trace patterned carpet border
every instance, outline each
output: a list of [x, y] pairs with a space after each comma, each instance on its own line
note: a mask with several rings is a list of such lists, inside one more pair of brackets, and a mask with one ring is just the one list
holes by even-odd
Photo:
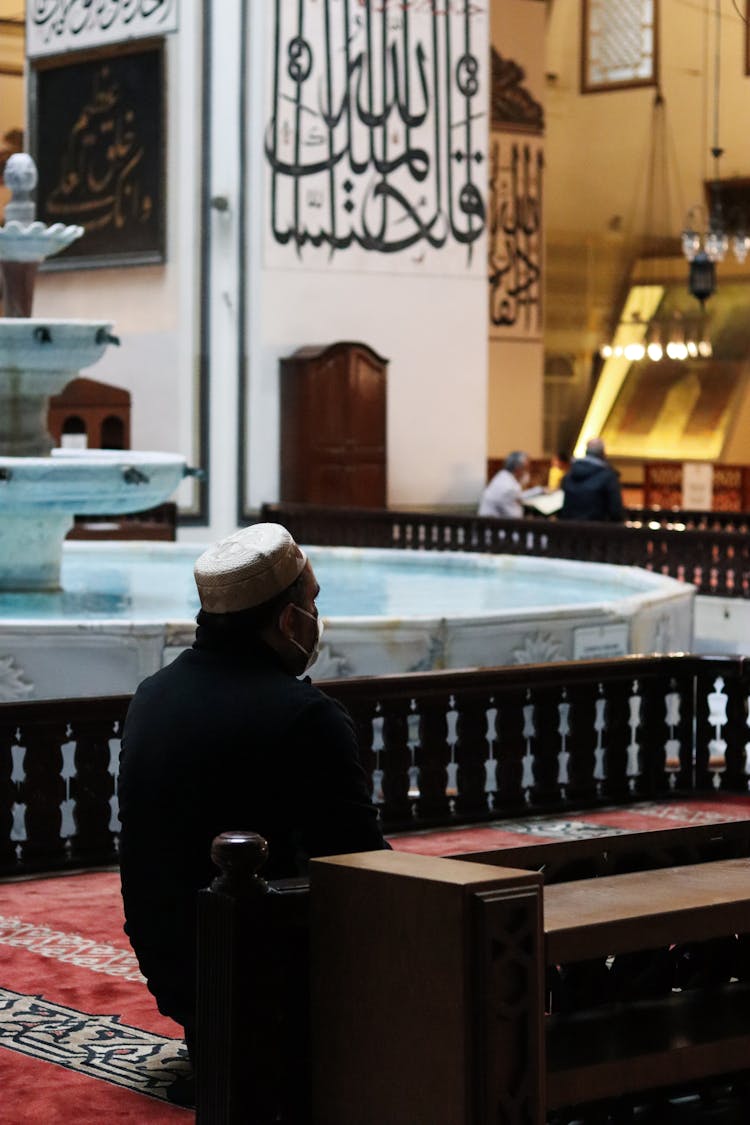
[[48, 926], [28, 923], [19, 918], [0, 915], [0, 944], [18, 948], [24, 948], [33, 953], [95, 972], [117, 977], [130, 981], [145, 982], [139, 970], [137, 961], [133, 953], [109, 944], [87, 939], [77, 934], [55, 930]]
[[32, 1058], [58, 1065], [91, 1078], [96, 1078], [163, 1101], [167, 1087], [179, 1076], [188, 1073], [190, 1068], [181, 1041], [162, 1036], [120, 1023], [118, 1015], [93, 1015], [35, 996], [31, 996], [0, 988], [0, 1046]]

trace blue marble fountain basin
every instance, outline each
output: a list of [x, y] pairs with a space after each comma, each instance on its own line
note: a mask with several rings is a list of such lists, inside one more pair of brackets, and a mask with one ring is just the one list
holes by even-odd
[[[342, 548], [309, 548], [309, 555], [322, 589], [318, 604], [327, 625], [323, 648], [313, 678], [546, 661], [637, 652], [690, 650], [692, 639], [694, 587], [637, 568], [528, 557]], [[62, 563], [63, 590], [56, 593], [0, 593], [0, 699], [3, 692], [3, 660], [11, 658], [15, 698], [131, 691], [138, 681], [191, 643], [198, 604], [191, 568], [202, 547], [193, 544], [121, 543], [66, 543]]]

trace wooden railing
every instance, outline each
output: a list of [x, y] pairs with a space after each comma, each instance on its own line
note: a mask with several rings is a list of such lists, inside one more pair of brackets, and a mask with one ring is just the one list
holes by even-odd
[[[356, 725], [363, 765], [370, 781], [372, 796], [386, 832], [481, 821], [550, 810], [562, 811], [599, 803], [621, 803], [691, 792], [748, 792], [749, 776], [747, 704], [750, 693], [750, 666], [743, 657], [638, 656], [612, 660], [328, 681], [323, 688], [348, 708]], [[0, 704], [0, 874], [116, 864], [119, 826], [117, 792], [120, 737], [129, 697]]]
[[745, 533], [707, 530], [678, 530], [667, 527], [633, 527], [617, 524], [532, 519], [504, 520], [474, 515], [359, 509], [342, 509], [285, 503], [263, 505], [260, 518], [285, 525], [298, 541], [305, 544], [433, 550], [457, 550], [570, 559], [637, 566], [695, 584], [700, 594], [750, 598], [750, 541]]
[[[646, 507], [678, 508], [683, 504], [684, 486], [684, 463], [680, 461], [646, 461], [641, 466], [625, 463], [621, 464], [623, 493], [637, 493]], [[750, 509], [750, 465], [713, 463], [711, 489], [712, 505], [717, 514], [735, 512]], [[546, 486], [551, 462], [550, 458], [532, 458], [529, 462], [530, 484]], [[488, 482], [504, 464], [504, 458], [488, 458], [486, 478]]]
[[677, 508], [655, 508], [633, 507], [624, 509], [625, 523], [630, 526], [656, 526], [678, 530], [724, 531], [746, 533], [750, 528], [750, 512], [742, 511], [688, 510]]
[[131, 696], [118, 696], [0, 704], [0, 875], [59, 869], [116, 864], [119, 824], [117, 794], [121, 730]]

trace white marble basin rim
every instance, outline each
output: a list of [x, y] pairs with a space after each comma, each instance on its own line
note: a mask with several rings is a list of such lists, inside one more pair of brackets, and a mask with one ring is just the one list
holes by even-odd
[[71, 379], [82, 369], [92, 366], [100, 359], [113, 339], [111, 320], [66, 320], [34, 317], [30, 318], [0, 318], [0, 387], [7, 372], [21, 379], [21, 390], [40, 375], [70, 373]]
[[163, 502], [178, 486], [186, 473], [186, 457], [173, 453], [123, 450], [95, 450], [87, 451], [55, 449], [50, 457], [17, 458], [0, 456], [0, 519], [3, 513], [68, 512], [78, 515], [101, 514], [123, 514], [147, 509]]
[[[317, 556], [334, 558], [354, 565], [364, 559], [371, 565], [386, 564], [398, 557], [402, 565], [418, 567], [429, 557], [444, 572], [469, 567], [478, 575], [496, 576], [501, 583], [504, 574], [510, 577], [522, 573], [541, 590], [554, 586], [555, 582], [579, 578], [590, 583], [591, 596], [585, 600], [586, 611], [597, 617], [631, 615], [638, 609], [691, 598], [694, 592], [690, 584], [638, 567], [607, 563], [587, 564], [576, 560], [518, 554], [500, 554], [451, 551], [429, 552], [388, 548], [332, 547], [305, 547], [314, 567]], [[409, 612], [408, 621], [437, 624], [458, 619], [465, 623], [539, 617], [539, 605], [518, 603], [501, 609], [482, 608], [481, 613], [473, 614], [464, 608], [438, 614]], [[336, 614], [336, 626], [399, 625], [405, 619], [381, 613]], [[553, 599], [544, 595], [539, 600], [548, 616], [561, 617], [580, 614], [581, 601], [558, 601], [550, 608]], [[600, 586], [607, 582], [612, 589], [609, 597], [602, 594]]]

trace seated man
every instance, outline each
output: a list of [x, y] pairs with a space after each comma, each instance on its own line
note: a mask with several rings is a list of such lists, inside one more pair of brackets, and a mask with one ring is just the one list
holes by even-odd
[[190, 1052], [195, 1024], [196, 895], [217, 873], [210, 860], [211, 840], [223, 830], [251, 829], [265, 837], [269, 845], [268, 878], [301, 874], [309, 857], [386, 848], [371, 802], [353, 725], [346, 711], [301, 676], [316, 658], [323, 627], [315, 603], [319, 587], [309, 561], [284, 527], [262, 522], [235, 533], [204, 552], [194, 565], [201, 606], [194, 646], [140, 685], [130, 706], [124, 728], [119, 787], [121, 830], [121, 875], [127, 933], [160, 1011], [183, 1025]]
[[490, 481], [482, 493], [477, 515], [507, 518], [521, 518], [524, 514], [522, 500], [525, 495], [524, 490], [529, 481], [528, 460], [527, 454], [521, 451], [514, 451], [507, 456], [503, 467]]
[[585, 458], [574, 460], [570, 469], [563, 479], [562, 485], [564, 496], [563, 505], [559, 512], [559, 519], [602, 521], [620, 521], [624, 518], [619, 476], [606, 459], [604, 441], [597, 437], [587, 441]]

